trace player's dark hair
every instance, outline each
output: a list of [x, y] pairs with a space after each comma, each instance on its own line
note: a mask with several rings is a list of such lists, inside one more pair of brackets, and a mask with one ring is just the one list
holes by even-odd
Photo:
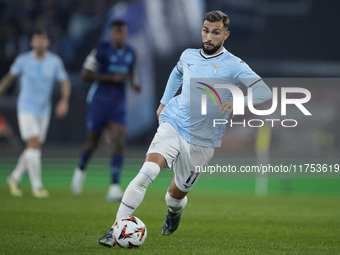
[[127, 23], [123, 20], [115, 20], [110, 23], [110, 28], [117, 27], [127, 26]]
[[203, 22], [206, 20], [210, 22], [217, 22], [222, 21], [223, 24], [227, 31], [230, 25], [230, 20], [228, 16], [229, 15], [227, 15], [221, 11], [212, 11], [207, 13], [206, 12]]

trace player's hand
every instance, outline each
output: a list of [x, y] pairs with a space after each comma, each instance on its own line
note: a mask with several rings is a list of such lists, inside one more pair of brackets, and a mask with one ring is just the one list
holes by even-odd
[[156, 112], [158, 121], [159, 119], [159, 117], [161, 113], [165, 106], [166, 105], [160, 104]]
[[142, 89], [140, 85], [137, 83], [133, 83], [135, 84], [132, 84], [133, 89], [138, 93], [140, 93]]
[[61, 118], [67, 115], [69, 106], [68, 105], [68, 101], [64, 99], [61, 99], [58, 103], [56, 107], [55, 112], [57, 118]]
[[[225, 113], [227, 110], [228, 112], [227, 116], [229, 117], [233, 110], [233, 103], [234, 102], [231, 101], [223, 103], [221, 107], [220, 108], [219, 112], [221, 113]], [[234, 117], [234, 115], [231, 116]]]

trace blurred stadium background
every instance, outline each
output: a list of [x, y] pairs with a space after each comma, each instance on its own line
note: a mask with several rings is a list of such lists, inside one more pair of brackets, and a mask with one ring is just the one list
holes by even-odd
[[[274, 157], [339, 158], [340, 140], [338, 128], [340, 123], [339, 104], [336, 97], [339, 93], [338, 82], [336, 78], [340, 76], [340, 60], [338, 23], [340, 25], [340, 1], [330, 0], [176, 0], [129, 0], [123, 1], [102, 0], [0, 0], [0, 78], [6, 73], [17, 55], [29, 49], [30, 33], [38, 27], [47, 30], [51, 39], [50, 50], [60, 55], [64, 61], [72, 84], [72, 93], [69, 115], [61, 121], [52, 118], [46, 143], [43, 153], [43, 158], [75, 158], [75, 163], [84, 140], [85, 134], [86, 94], [90, 85], [82, 82], [80, 76], [81, 66], [86, 56], [99, 40], [108, 39], [107, 25], [112, 19], [121, 18], [128, 22], [130, 32], [129, 43], [136, 48], [138, 55], [138, 71], [143, 89], [141, 96], [129, 91], [128, 96], [129, 105], [127, 158], [142, 158], [157, 127], [155, 112], [165, 87], [168, 76], [183, 50], [188, 47], [200, 47], [200, 29], [204, 13], [211, 10], [219, 9], [227, 13], [231, 20], [231, 36], [225, 43], [227, 49], [247, 62], [258, 74], [267, 79], [270, 86], [283, 86], [292, 81], [287, 78], [312, 78], [301, 80], [312, 90], [312, 99], [308, 106], [316, 112], [312, 119], [303, 119], [299, 128], [290, 129], [274, 128], [271, 133], [270, 155]], [[14, 86], [0, 98], [0, 162], [12, 158], [14, 163], [24, 145], [20, 140], [16, 116], [16, 102], [19, 86]], [[252, 127], [227, 130], [222, 148], [217, 151], [216, 155], [226, 157], [256, 157], [255, 144], [257, 130]], [[108, 147], [103, 145], [95, 155], [103, 158], [108, 157]], [[332, 192], [340, 193], [340, 184], [333, 182]], [[52, 99], [58, 100], [58, 88]], [[322, 191], [319, 186], [317, 191]]]
[[[85, 136], [86, 95], [90, 85], [80, 81], [80, 70], [85, 57], [98, 41], [108, 38], [107, 24], [113, 19], [122, 18], [128, 22], [130, 31], [129, 43], [136, 48], [138, 55], [138, 70], [143, 90], [141, 96], [128, 91], [129, 111], [129, 135], [121, 187], [126, 187], [138, 170], [157, 127], [155, 112], [171, 71], [183, 50], [188, 47], [200, 47], [200, 29], [204, 12], [219, 9], [227, 13], [231, 20], [231, 35], [225, 45], [227, 49], [244, 60], [272, 87], [295, 86], [309, 88], [313, 97], [306, 107], [314, 114], [310, 119], [291, 109], [288, 118], [299, 119], [299, 127], [263, 129], [259, 132], [256, 128], [227, 128], [222, 147], [216, 151], [216, 160], [223, 162], [251, 162], [265, 163], [274, 160], [284, 163], [296, 161], [307, 163], [322, 161], [339, 164], [340, 137], [339, 133], [340, 55], [339, 47], [340, 1], [336, 0], [81, 0], [0, 0], [0, 78], [8, 71], [16, 56], [29, 49], [30, 33], [37, 28], [47, 29], [51, 40], [50, 50], [62, 56], [72, 83], [72, 93], [69, 116], [61, 120], [52, 119], [42, 155], [43, 181], [46, 189], [50, 191], [51, 197], [42, 201], [31, 196], [28, 177], [24, 178], [22, 184], [24, 195], [23, 199], [10, 197], [5, 179], [13, 169], [24, 146], [20, 139], [16, 115], [16, 101], [19, 88], [18, 83], [0, 97], [0, 228], [0, 254], [107, 254], [107, 249], [99, 249], [97, 241], [112, 221], [120, 203], [108, 203], [104, 201], [109, 181], [109, 149], [104, 138], [90, 165], [84, 193], [81, 197], [72, 197], [69, 189], [71, 179]], [[340, 254], [339, 238], [340, 178], [202, 178], [189, 195], [189, 200], [179, 230], [169, 238], [163, 238], [160, 231], [166, 209], [164, 195], [172, 176], [171, 172], [164, 170], [150, 187], [142, 204], [135, 213], [148, 226], [148, 238], [143, 248], [133, 251], [137, 254]], [[113, 252], [120, 254], [131, 251], [116, 248]], [[52, 100], [57, 101], [59, 90], [57, 86]], [[256, 118], [248, 113], [247, 118]], [[276, 112], [271, 118], [279, 117]]]

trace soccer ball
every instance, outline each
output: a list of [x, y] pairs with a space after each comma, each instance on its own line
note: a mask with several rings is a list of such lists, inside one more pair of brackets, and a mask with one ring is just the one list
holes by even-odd
[[146, 238], [147, 234], [147, 230], [145, 224], [138, 218], [134, 216], [127, 216], [129, 217], [124, 217], [116, 221], [114, 225], [113, 226], [113, 236], [115, 243], [119, 246], [123, 248], [137, 248], [141, 246], [144, 242]]

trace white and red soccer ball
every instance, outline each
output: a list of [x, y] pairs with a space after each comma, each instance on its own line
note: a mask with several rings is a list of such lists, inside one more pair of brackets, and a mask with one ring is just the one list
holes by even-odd
[[145, 224], [138, 218], [134, 216], [127, 216], [129, 217], [124, 217], [116, 221], [114, 225], [113, 226], [113, 238], [116, 244], [121, 247], [124, 248], [137, 248], [141, 246], [144, 242], [146, 238], [147, 234], [147, 230]]

